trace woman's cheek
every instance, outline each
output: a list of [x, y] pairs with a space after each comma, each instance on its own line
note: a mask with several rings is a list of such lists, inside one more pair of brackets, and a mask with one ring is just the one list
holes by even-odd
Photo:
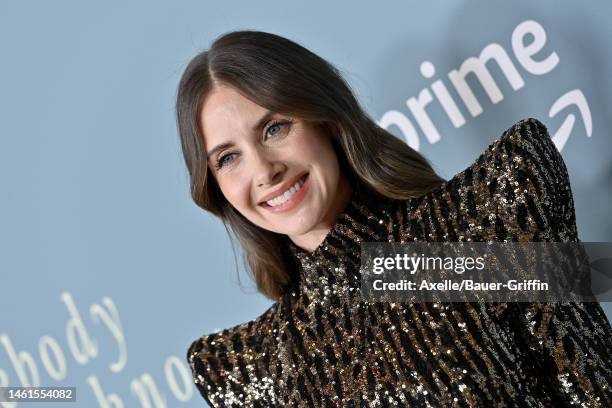
[[237, 190], [236, 194], [237, 198], [240, 202], [240, 205], [245, 208], [256, 205], [256, 203], [252, 201], [251, 197], [252, 195], [250, 190], [248, 187], [248, 183], [242, 182], [243, 183], [237, 182], [236, 186]]
[[225, 197], [236, 209], [242, 207], [240, 196], [240, 191], [241, 189], [239, 185], [234, 182], [228, 177], [223, 177], [222, 181], [219, 182], [219, 186]]

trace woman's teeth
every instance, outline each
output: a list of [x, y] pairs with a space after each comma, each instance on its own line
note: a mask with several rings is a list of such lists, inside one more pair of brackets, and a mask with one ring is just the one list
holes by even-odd
[[299, 180], [291, 187], [284, 193], [273, 199], [265, 202], [267, 203], [267, 204], [271, 206], [276, 206], [281, 204], [287, 201], [291, 196], [297, 192], [304, 183], [304, 178], [303, 178]]

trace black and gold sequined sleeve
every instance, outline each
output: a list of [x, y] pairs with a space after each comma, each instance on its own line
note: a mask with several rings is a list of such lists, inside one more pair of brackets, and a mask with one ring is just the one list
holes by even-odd
[[275, 364], [273, 353], [269, 352], [266, 343], [274, 338], [275, 333], [269, 324], [274, 311], [279, 304], [275, 304], [260, 317], [247, 323], [215, 333], [203, 336], [192, 343], [187, 352], [187, 360], [191, 368], [194, 382], [201, 395], [211, 407], [256, 407], [260, 408], [281, 406], [276, 403], [278, 396], [277, 386], [273, 378], [269, 375], [270, 364]]
[[[399, 232], [389, 223], [389, 233], [394, 240], [407, 241], [546, 242], [563, 242], [578, 241], [574, 205], [568, 172], [563, 159], [544, 125], [536, 119], [528, 118], [515, 123], [484, 151], [473, 164], [428, 194], [407, 201], [393, 219], [399, 226]], [[436, 318], [455, 326], [459, 315], [463, 322], [473, 322], [462, 341], [479, 345], [484, 353], [482, 359], [472, 356], [471, 361], [485, 363], [479, 371], [486, 374], [470, 385], [463, 379], [471, 399], [487, 389], [476, 384], [488, 382], [501, 386], [505, 382], [498, 379], [508, 374], [523, 386], [511, 389], [506, 381], [508, 393], [514, 401], [522, 398], [526, 406], [567, 406], [604, 407], [612, 406], [612, 393], [608, 385], [612, 377], [612, 329], [599, 303], [502, 303], [442, 305], [446, 316]], [[462, 311], [449, 317], [449, 310]], [[507, 344], [512, 343], [512, 352]]]
[[[612, 406], [609, 382], [612, 377], [612, 349], [608, 340], [612, 334], [609, 323], [599, 303], [558, 302], [554, 303], [511, 303], [506, 313], [508, 317], [508, 332], [513, 334], [515, 342], [527, 353], [532, 362], [534, 385], [542, 392], [542, 398], [554, 406], [566, 406], [570, 403], [577, 406]], [[579, 242], [573, 199], [568, 172], [562, 156], [552, 141], [546, 127], [535, 119], [529, 119], [521, 123], [507, 143], [503, 148], [509, 156], [510, 162], [517, 162], [514, 172], [519, 193], [517, 198], [523, 202], [516, 213], [511, 213], [505, 224], [510, 231], [524, 231], [532, 229], [539, 232], [532, 237], [534, 241]]]
[[[476, 164], [468, 169], [467, 181], [463, 186], [466, 190], [466, 220], [476, 228], [475, 240], [558, 242], [579, 241], [573, 199], [568, 172], [562, 156], [554, 144], [545, 126], [538, 120], [530, 118], [519, 122], [509, 129], [481, 155]], [[521, 359], [532, 363], [522, 368], [523, 373], [540, 395], [540, 401], [551, 406], [612, 406], [609, 382], [612, 377], [612, 349], [608, 340], [612, 335], [609, 323], [599, 303], [497, 303], [486, 306], [523, 355]], [[459, 179], [466, 181], [463, 173]]]

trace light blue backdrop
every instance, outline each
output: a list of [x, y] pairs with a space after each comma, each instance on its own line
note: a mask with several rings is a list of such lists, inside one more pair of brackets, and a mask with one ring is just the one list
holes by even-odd
[[[179, 76], [189, 60], [221, 33], [237, 29], [259, 29], [290, 37], [331, 61], [343, 71], [372, 118], [401, 118], [415, 127], [411, 136], [409, 127], [388, 126], [395, 135], [415, 143], [446, 179], [468, 166], [501, 133], [520, 118], [536, 117], [546, 124], [554, 137], [569, 136], [561, 151], [569, 168], [576, 204], [579, 235], [583, 241], [612, 241], [610, 201], [612, 197], [611, 70], [612, 2], [499, 2], [449, 1], [427, 6], [422, 2], [388, 2], [359, 5], [352, 1], [268, 2], [52, 1], [27, 2], [7, 1], [0, 6], [0, 385], [26, 385], [38, 377], [41, 385], [76, 385], [78, 407], [197, 407], [205, 404], [191, 383], [184, 355], [190, 342], [201, 335], [255, 318], [272, 304], [255, 291], [239, 261], [241, 286], [236, 277], [236, 263], [222, 223], [192, 204], [174, 121], [173, 103]], [[488, 85], [496, 104], [474, 76], [467, 80], [482, 111], [473, 117], [447, 75], [486, 50], [508, 57], [504, 70], [493, 61], [486, 65], [494, 81]], [[530, 72], [514, 51], [511, 39], [516, 28], [541, 29], [546, 35], [525, 36], [524, 45], [533, 44], [533, 60], [559, 59], [541, 73]], [[465, 122], [455, 128], [433, 92], [437, 80], [449, 90]], [[434, 100], [426, 109], [433, 127], [419, 122], [405, 102], [428, 89]], [[419, 70], [425, 60], [435, 65], [435, 76], [426, 79]], [[515, 86], [506, 78], [516, 68]], [[426, 136], [435, 137], [434, 126], [440, 138], [433, 144]], [[548, 115], [556, 102], [560, 112]]]

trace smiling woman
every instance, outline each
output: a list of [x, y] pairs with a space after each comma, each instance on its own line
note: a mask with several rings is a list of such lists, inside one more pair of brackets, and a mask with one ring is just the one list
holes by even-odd
[[608, 383], [612, 376], [612, 329], [598, 303], [375, 303], [364, 300], [360, 292], [361, 242], [510, 241], [578, 241], [572, 194], [565, 164], [542, 123], [535, 119], [523, 119], [507, 130], [473, 164], [447, 182], [437, 175], [423, 156], [377, 125], [364, 112], [337, 70], [323, 59], [288, 39], [257, 31], [237, 31], [222, 36], [190, 62], [181, 78], [177, 98], [177, 118], [183, 151], [190, 177], [192, 196], [197, 205], [219, 217], [239, 240], [259, 291], [276, 302], [253, 321], [197, 338], [186, 353], [197, 389], [213, 407], [291, 407], [424, 406], [612, 406], [612, 396]]
[[[286, 258], [286, 245], [281, 245], [289, 235], [299, 247], [311, 250], [320, 242], [346, 204], [352, 191], [401, 199], [419, 196], [443, 182], [423, 156], [377, 125], [362, 109], [349, 87], [335, 67], [298, 44], [274, 34], [252, 31], [238, 31], [219, 37], [208, 50], [194, 57], [183, 73], [177, 94], [177, 122], [184, 156], [190, 176], [192, 197], [197, 205], [219, 217], [240, 242], [251, 273], [260, 292], [276, 301], [297, 283], [296, 270]], [[288, 187], [300, 181], [306, 175], [301, 193], [290, 202], [275, 206]], [[273, 203], [262, 203], [277, 198]]]
[[312, 250], [321, 242], [340, 212], [346, 205], [351, 193], [351, 185], [342, 173], [330, 138], [322, 127], [299, 118], [293, 118], [271, 112], [244, 97], [232, 87], [216, 84], [207, 95], [202, 105], [200, 122], [206, 146], [215, 146], [208, 152], [208, 167], [228, 203], [253, 224], [265, 230], [286, 235], [302, 248]]

